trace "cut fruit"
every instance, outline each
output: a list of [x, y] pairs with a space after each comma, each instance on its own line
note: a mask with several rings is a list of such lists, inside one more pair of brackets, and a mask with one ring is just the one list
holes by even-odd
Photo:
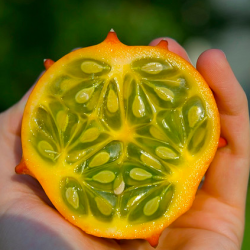
[[204, 80], [190, 64], [167, 49], [167, 42], [163, 40], [156, 46], [126, 46], [118, 40], [115, 33], [111, 31], [103, 43], [98, 45], [76, 50], [65, 56], [53, 64], [53, 60], [45, 63], [47, 70], [38, 82], [29, 98], [24, 112], [22, 126], [22, 137], [23, 157], [21, 162], [16, 168], [17, 173], [30, 174], [39, 181], [51, 201], [57, 209], [66, 219], [86, 232], [95, 236], [120, 239], [146, 239], [153, 245], [157, 245], [158, 239], [163, 230], [178, 217], [189, 209], [194, 199], [198, 186], [216, 151], [219, 139], [220, 128], [218, 111], [212, 93]]

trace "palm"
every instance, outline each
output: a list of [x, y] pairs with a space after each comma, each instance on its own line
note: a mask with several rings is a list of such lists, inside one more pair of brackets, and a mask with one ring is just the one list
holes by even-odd
[[[168, 228], [163, 232], [157, 249], [239, 249], [242, 240], [244, 225], [244, 210], [249, 164], [248, 154], [249, 150], [248, 118], [246, 100], [244, 95], [233, 76], [229, 66], [224, 63], [225, 71], [223, 77], [218, 76], [222, 69], [216, 72], [216, 65], [213, 67], [211, 56], [219, 57], [217, 61], [223, 58], [217, 53], [211, 52], [203, 56], [198, 63], [197, 67], [207, 81], [214, 92], [221, 115], [222, 134], [228, 141], [228, 147], [219, 149], [214, 160], [209, 169], [203, 186], [197, 193], [194, 203], [190, 210], [179, 218]], [[0, 159], [1, 174], [0, 179], [0, 219], [1, 223], [0, 232], [0, 245], [0, 249], [103, 249], [152, 249], [145, 241], [137, 240], [127, 240], [117, 241], [98, 238], [86, 234], [63, 219], [53, 207], [38, 182], [29, 176], [19, 176], [14, 173], [14, 168], [19, 162], [21, 158], [20, 125], [25, 98], [16, 105], [6, 112], [0, 115], [0, 151], [2, 155]], [[188, 59], [183, 49], [173, 41], [169, 40], [170, 49]], [[231, 88], [226, 89], [222, 81], [231, 83]], [[238, 96], [232, 104], [231, 99], [233, 94]], [[204, 65], [208, 65], [205, 69]]]
[[[189, 211], [173, 223], [165, 233], [166, 236], [165, 241], [171, 242], [171, 249], [181, 249], [185, 244], [185, 249], [192, 249], [195, 245], [195, 249], [239, 249], [239, 235], [231, 228], [227, 225], [235, 225], [236, 216], [232, 219], [232, 210], [227, 205], [222, 203], [202, 190], [200, 190], [197, 194], [196, 198], [192, 207]], [[161, 249], [165, 249], [163, 243]], [[238, 211], [234, 211], [236, 215]], [[230, 213], [225, 211], [230, 210]]]
[[[7, 199], [2, 209], [6, 211], [1, 217], [1, 226], [7, 230], [14, 230], [15, 238], [6, 249], [15, 249], [12, 245], [19, 237], [25, 237], [30, 240], [18, 249], [29, 249], [27, 246], [37, 246], [31, 249], [71, 249], [80, 248], [85, 245], [87, 247], [83, 249], [92, 249], [95, 244], [97, 249], [110, 249], [110, 246], [116, 246], [115, 242], [102, 240], [85, 234], [62, 218], [53, 207], [37, 181], [29, 176], [20, 176], [15, 174], [14, 170], [14, 166], [18, 164], [21, 158], [21, 147], [19, 134], [15, 134], [16, 128], [16, 122], [13, 126], [11, 122], [6, 126], [1, 127], [3, 138], [1, 138], [0, 147], [1, 152], [5, 157], [0, 159], [5, 177], [1, 182], [1, 186], [2, 194], [0, 199]], [[1, 123], [3, 124], [9, 117], [8, 112], [1, 115]], [[46, 248], [49, 242], [50, 248]], [[14, 147], [14, 156], [13, 154]]]

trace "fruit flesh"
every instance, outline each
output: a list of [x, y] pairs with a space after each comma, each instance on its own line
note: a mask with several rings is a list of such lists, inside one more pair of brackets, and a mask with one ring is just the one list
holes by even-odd
[[73, 52], [51, 66], [41, 79], [33, 92], [25, 110], [22, 130], [23, 160], [29, 170], [42, 185], [54, 205], [67, 219], [87, 232], [99, 236], [114, 238], [143, 238], [157, 242], [159, 235], [165, 227], [190, 207], [198, 185], [217, 147], [219, 126], [217, 110], [211, 93], [203, 80], [193, 68], [181, 59], [168, 51], [163, 42], [157, 48], [149, 47], [131, 47], [121, 44], [112, 32], [107, 39], [95, 49], [87, 48]]

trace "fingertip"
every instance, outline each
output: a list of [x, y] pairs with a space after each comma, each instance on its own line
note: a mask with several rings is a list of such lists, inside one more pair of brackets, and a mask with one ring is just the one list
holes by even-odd
[[197, 61], [197, 65], [196, 66], [198, 70], [205, 64], [203, 63], [207, 64], [211, 62], [214, 64], [221, 63], [221, 61], [225, 61], [227, 62], [226, 56], [224, 52], [222, 50], [218, 49], [211, 49], [204, 51], [199, 57]]
[[237, 80], [223, 51], [218, 49], [211, 49], [202, 53], [198, 59], [196, 68], [199, 71], [214, 93], [217, 104], [219, 108], [220, 113], [236, 115], [246, 106], [246, 97], [245, 93], [243, 89]]

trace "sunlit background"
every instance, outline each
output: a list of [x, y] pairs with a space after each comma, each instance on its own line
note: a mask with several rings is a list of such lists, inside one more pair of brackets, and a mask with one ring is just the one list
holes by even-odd
[[[209, 48], [218, 48], [224, 51], [239, 81], [250, 98], [250, 0], [177, 0], [173, 1], [149, 0], [117, 1], [105, 0], [69, 0], [45, 0], [41, 1], [29, 0], [0, 0], [0, 111], [3, 111], [19, 100], [35, 81], [37, 77], [43, 69], [43, 58], [49, 58], [56, 60], [77, 47], [83, 47], [99, 43], [104, 40], [109, 30], [113, 28], [122, 42], [128, 45], [146, 45], [153, 39], [157, 37], [168, 36], [175, 39], [186, 48], [194, 65], [200, 53]], [[243, 250], [250, 250], [250, 231], [250, 195], [248, 195], [246, 222], [246, 227]]]

